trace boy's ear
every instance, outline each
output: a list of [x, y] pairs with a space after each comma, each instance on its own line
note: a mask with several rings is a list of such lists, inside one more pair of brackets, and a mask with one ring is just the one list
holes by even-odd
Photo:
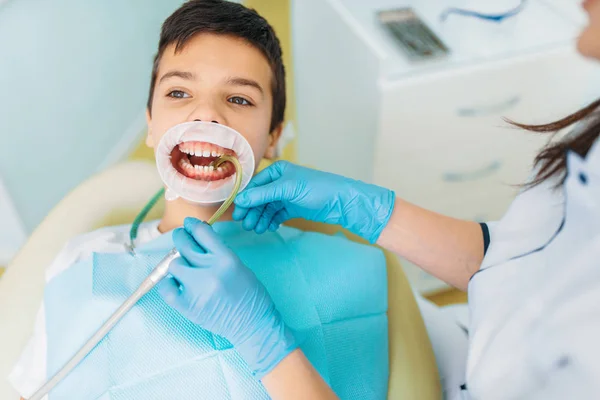
[[270, 142], [265, 154], [264, 158], [269, 159], [273, 159], [278, 156], [277, 151], [277, 145], [281, 137], [283, 129], [283, 121], [273, 129], [269, 134], [270, 138]]
[[147, 130], [147, 134], [145, 142], [148, 147], [153, 148], [154, 148], [154, 141], [152, 137], [151, 121], [152, 121], [150, 113], [147, 107], [146, 112]]

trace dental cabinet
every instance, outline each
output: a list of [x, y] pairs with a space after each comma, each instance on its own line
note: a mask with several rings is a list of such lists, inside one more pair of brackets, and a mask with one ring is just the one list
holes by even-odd
[[[580, 14], [576, 2], [553, 0], [529, 0], [517, 15], [497, 23], [457, 15], [441, 16], [449, 6], [470, 8], [493, 3], [498, 11], [518, 5], [519, 1], [476, 1], [408, 0], [293, 0], [292, 11], [298, 139], [298, 159], [300, 163], [391, 188], [402, 198], [426, 208], [455, 217], [478, 221], [496, 220], [501, 217], [530, 173], [534, 157], [550, 136], [524, 132], [509, 125], [503, 118], [529, 124], [549, 122], [566, 116], [593, 99], [592, 82], [600, 83], [597, 66], [575, 53], [575, 41], [585, 21]], [[402, 46], [400, 42], [382, 22], [381, 11], [409, 8], [447, 48], [447, 54], [414, 59]], [[404, 260], [403, 264], [413, 287], [423, 293], [444, 289], [445, 285]]]

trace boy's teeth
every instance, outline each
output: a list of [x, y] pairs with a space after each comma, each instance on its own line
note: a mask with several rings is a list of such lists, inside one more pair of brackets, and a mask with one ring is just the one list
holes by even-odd
[[221, 157], [228, 152], [222, 149], [218, 146], [208, 143], [188, 142], [179, 144], [179, 148], [182, 153], [189, 156], [184, 158], [178, 163], [182, 169], [191, 173], [200, 174], [211, 174], [219, 172], [222, 173], [228, 170], [228, 166], [215, 167], [214, 165], [207, 165], [205, 166], [192, 164], [191, 157], [202, 157], [207, 158], [211, 157], [214, 158]]
[[213, 173], [216, 171], [221, 171], [224, 169], [221, 167], [216, 168], [212, 165], [203, 166], [199, 165], [193, 165], [186, 161], [182, 159], [180, 162], [180, 166], [188, 170], [194, 170], [197, 172], [207, 172]]

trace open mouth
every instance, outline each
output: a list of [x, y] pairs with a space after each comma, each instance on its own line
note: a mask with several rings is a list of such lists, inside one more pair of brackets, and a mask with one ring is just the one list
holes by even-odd
[[211, 143], [195, 141], [188, 141], [180, 144], [174, 147], [171, 153], [171, 161], [174, 168], [181, 174], [188, 178], [200, 181], [217, 181], [229, 178], [236, 172], [233, 164], [227, 161], [217, 167], [212, 163], [223, 155], [228, 155], [237, 157], [236, 153], [232, 150]]

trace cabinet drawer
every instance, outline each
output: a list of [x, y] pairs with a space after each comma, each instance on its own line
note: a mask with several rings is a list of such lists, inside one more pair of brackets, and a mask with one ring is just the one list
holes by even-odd
[[517, 185], [525, 183], [531, 173], [535, 157], [547, 142], [550, 136], [515, 130], [510, 133], [495, 133], [489, 134], [496, 137], [495, 141], [456, 143], [410, 151], [406, 150], [399, 152], [391, 147], [379, 148], [375, 156], [374, 167], [374, 181], [381, 185], [391, 185], [401, 192], [410, 195], [411, 192], [420, 192], [434, 195], [449, 190], [466, 187], [479, 188], [479, 191], [490, 190], [503, 185]]
[[[392, 147], [399, 152], [445, 145], [453, 146], [473, 142], [484, 142], [494, 145], [502, 127], [510, 135], [510, 126], [503, 121], [503, 117], [526, 123], [543, 123], [558, 119], [579, 108], [585, 103], [589, 90], [589, 80], [594, 73], [591, 63], [574, 54], [568, 49], [550, 53], [528, 56], [487, 65], [473, 66], [382, 85], [382, 108], [380, 119], [379, 147]], [[565, 79], [565, 70], [574, 78]]]
[[519, 190], [519, 185], [525, 182], [530, 173], [533, 156], [520, 151], [513, 151], [509, 142], [503, 147], [498, 146], [485, 150], [476, 146], [464, 147], [459, 150], [443, 147], [438, 147], [410, 154], [406, 153], [395, 157], [377, 157], [374, 179], [375, 183], [395, 190], [398, 196], [406, 200], [432, 210], [460, 218], [477, 219], [498, 218], [505, 207]]

